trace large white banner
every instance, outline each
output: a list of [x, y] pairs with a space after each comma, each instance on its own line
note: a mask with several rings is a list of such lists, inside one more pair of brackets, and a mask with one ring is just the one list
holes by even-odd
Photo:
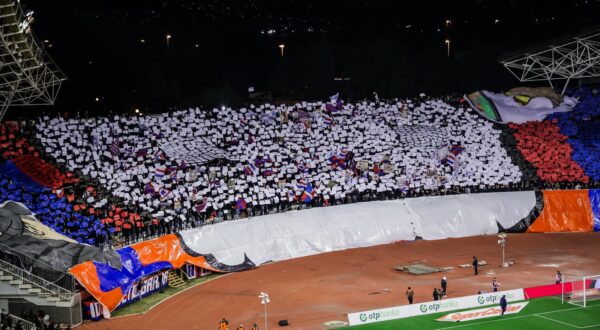
[[349, 325], [357, 325], [385, 321], [415, 316], [424, 315], [470, 308], [489, 305], [499, 304], [500, 298], [504, 295], [506, 295], [507, 302], [513, 302], [525, 299], [523, 289], [510, 290], [462, 297], [428, 302], [419, 304], [407, 305], [372, 310], [348, 314]]
[[367, 202], [286, 212], [255, 217], [249, 220], [225, 221], [217, 224], [180, 232], [187, 247], [201, 254], [211, 253], [223, 264], [238, 264], [243, 262], [246, 256], [257, 265], [270, 261], [277, 261], [352, 248], [365, 247], [391, 243], [402, 240], [414, 240], [416, 236], [429, 240], [482, 235], [494, 235], [498, 233], [498, 222], [505, 228], [509, 228], [529, 214], [536, 204], [535, 193], [531, 191], [518, 192], [470, 194], [413, 198], [401, 200]]

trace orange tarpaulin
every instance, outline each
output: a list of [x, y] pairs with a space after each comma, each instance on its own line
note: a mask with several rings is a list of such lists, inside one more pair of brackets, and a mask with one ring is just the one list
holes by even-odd
[[180, 239], [175, 234], [170, 234], [156, 239], [137, 243], [131, 246], [137, 253], [141, 262], [145, 265], [161, 261], [169, 261], [176, 269], [181, 267], [186, 263], [190, 263], [202, 268], [216, 272], [220, 272], [220, 271], [210, 266], [202, 256], [198, 257], [193, 257], [186, 253], [181, 245]]
[[123, 293], [120, 287], [119, 287], [107, 292], [102, 291], [99, 278], [94, 264], [91, 260], [77, 265], [71, 268], [69, 271], [85, 288], [93, 297], [109, 310], [113, 311], [123, 298]]
[[[134, 250], [142, 265], [146, 266], [157, 263], [166, 262], [171, 264], [172, 269], [176, 269], [181, 267], [187, 263], [215, 272], [223, 272], [210, 266], [203, 256], [193, 256], [185, 252], [180, 239], [175, 234], [171, 234], [154, 239], [134, 244], [129, 247]], [[69, 271], [85, 288], [85, 289], [109, 311], [114, 310], [119, 304], [123, 298], [123, 293], [119, 285], [109, 291], [103, 291], [101, 287], [101, 281], [94, 262], [89, 261], [72, 267]]]
[[593, 231], [593, 216], [588, 194], [588, 190], [565, 190], [547, 191], [543, 191], [544, 207], [542, 212], [529, 228], [526, 232], [588, 232]]

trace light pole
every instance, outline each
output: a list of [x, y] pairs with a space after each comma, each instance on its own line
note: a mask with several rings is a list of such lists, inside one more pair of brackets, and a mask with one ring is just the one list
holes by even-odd
[[498, 242], [498, 246], [499, 244], [502, 248], [502, 267], [507, 267], [508, 265], [509, 264], [505, 262], [505, 253], [506, 239], [507, 235], [504, 233], [500, 233], [502, 234], [498, 234], [499, 239]]
[[258, 296], [261, 300], [261, 304], [265, 305], [264, 306], [264, 315], [265, 319], [264, 324], [265, 330], [269, 329], [268, 328], [267, 321], [267, 304], [270, 303], [269, 295], [267, 293], [261, 292], [259, 296]]
[[285, 46], [284, 44], [280, 44], [279, 46], [281, 54], [281, 57], [285, 56], [284, 55], [284, 50]]
[[450, 39], [446, 39], [445, 42], [447, 46], [447, 55], [449, 59], [450, 56], [450, 45], [451, 41]]
[[170, 44], [170, 39], [173, 37], [169, 34], [167, 34], [166, 37], [167, 48], [169, 48]]

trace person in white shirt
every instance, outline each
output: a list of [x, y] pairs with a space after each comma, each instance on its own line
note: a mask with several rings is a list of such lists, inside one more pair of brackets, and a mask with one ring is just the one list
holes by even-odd
[[498, 290], [498, 286], [499, 288], [500, 284], [495, 277], [494, 279], [493, 277], [492, 284], [492, 288], [493, 292], [497, 292]]

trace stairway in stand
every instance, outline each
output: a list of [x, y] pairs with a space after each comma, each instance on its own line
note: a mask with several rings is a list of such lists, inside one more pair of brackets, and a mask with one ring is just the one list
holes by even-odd
[[36, 285], [35, 283], [29, 282], [24, 279], [19, 277], [4, 270], [0, 270], [0, 281], [6, 282], [16, 287], [21, 290], [26, 294], [43, 298], [50, 304], [59, 307], [72, 307], [71, 296], [60, 292], [54, 292], [40, 285]]
[[169, 273], [168, 283], [169, 287], [176, 288], [180, 287], [184, 285], [185, 285], [185, 281], [182, 278], [182, 277], [177, 274], [175, 270], [171, 270]]

